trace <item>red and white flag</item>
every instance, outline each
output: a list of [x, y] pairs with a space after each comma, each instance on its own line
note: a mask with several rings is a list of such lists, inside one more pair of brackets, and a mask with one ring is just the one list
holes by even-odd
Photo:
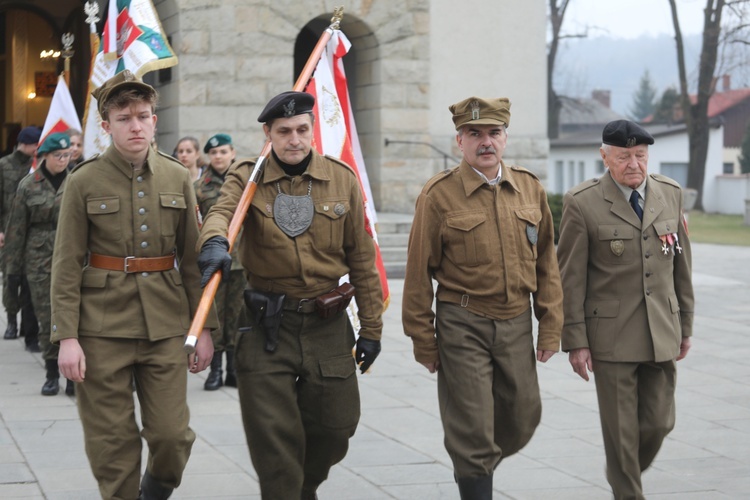
[[376, 250], [376, 263], [379, 273], [386, 306], [388, 305], [390, 294], [386, 274], [379, 247], [375, 228], [376, 214], [371, 202], [372, 194], [360, 146], [350, 101], [346, 77], [342, 59], [352, 45], [342, 32], [335, 29], [317, 66], [313, 77], [308, 84], [306, 91], [315, 96], [314, 112], [316, 116], [313, 147], [320, 153], [339, 158], [353, 168], [359, 179], [365, 205], [366, 230], [374, 239]]
[[70, 129], [75, 129], [80, 132], [81, 130], [81, 124], [71, 96], [63, 75], [60, 75], [51, 102], [49, 111], [38, 144], [41, 146], [50, 133], [66, 132]]

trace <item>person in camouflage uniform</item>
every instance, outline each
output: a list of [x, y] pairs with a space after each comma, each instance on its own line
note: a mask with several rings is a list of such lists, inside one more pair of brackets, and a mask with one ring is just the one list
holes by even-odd
[[[234, 365], [234, 337], [238, 329], [241, 316], [244, 312], [243, 293], [245, 282], [242, 266], [238, 258], [237, 246], [232, 253], [232, 262], [230, 276], [221, 282], [215, 298], [215, 303], [222, 327], [211, 332], [214, 346], [214, 354], [208, 376], [203, 388], [210, 391], [219, 389], [223, 385], [237, 387]], [[219, 133], [208, 139], [203, 151], [209, 156], [209, 165], [194, 184], [201, 217], [205, 217], [218, 198], [223, 184], [225, 175], [235, 158], [235, 152], [230, 135]], [[227, 362], [226, 378], [222, 383], [222, 354], [226, 352]]]
[[[5, 247], [7, 251], [6, 270], [10, 281], [19, 281], [23, 274], [28, 281], [32, 303], [40, 326], [38, 335], [46, 370], [46, 380], [41, 390], [42, 395], [56, 395], [59, 391], [58, 346], [50, 343], [51, 321], [50, 291], [52, 258], [63, 183], [67, 173], [67, 166], [71, 155], [69, 135], [63, 133], [53, 133], [48, 136], [36, 152], [42, 159], [38, 168], [20, 181], [6, 228]], [[68, 380], [65, 394], [73, 395], [75, 386]]]
[[[16, 151], [0, 159], [0, 248], [4, 247], [5, 231], [18, 185], [21, 180], [30, 170], [33, 158], [36, 153], [41, 131], [38, 127], [29, 126], [22, 129], [18, 134]], [[13, 283], [8, 282], [8, 274], [5, 270], [4, 262], [9, 252], [3, 249], [0, 264], [3, 270], [3, 302], [7, 315], [7, 328], [4, 335], [4, 339], [14, 339], [18, 336], [17, 315], [20, 309], [22, 313], [22, 322], [21, 335], [25, 337], [26, 349], [32, 352], [40, 352], [37, 338], [38, 326], [31, 302], [29, 288], [25, 276], [20, 276], [20, 281], [15, 278]]]

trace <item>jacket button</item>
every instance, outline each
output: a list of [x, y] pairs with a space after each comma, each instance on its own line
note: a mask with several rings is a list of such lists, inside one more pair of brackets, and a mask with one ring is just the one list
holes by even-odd
[[653, 274], [650, 272], [646, 272], [645, 274], [646, 278], [648, 278]]
[[147, 248], [148, 246], [148, 242], [144, 241], [145, 242], [142, 242], [140, 246], [143, 248]]
[[644, 234], [643, 236], [643, 240], [648, 240], [649, 236]]
[[645, 258], [649, 258], [651, 254], [650, 255], [650, 251], [647, 251], [645, 254]]
[[650, 289], [647, 289], [645, 293], [648, 296], [650, 296], [651, 292]]

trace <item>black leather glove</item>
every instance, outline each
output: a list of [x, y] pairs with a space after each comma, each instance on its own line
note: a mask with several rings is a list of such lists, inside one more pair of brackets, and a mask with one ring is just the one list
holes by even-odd
[[7, 277], [7, 284], [9, 288], [12, 292], [12, 296], [16, 297], [19, 295], [22, 281], [22, 275], [10, 274]]
[[227, 279], [231, 271], [232, 259], [229, 253], [229, 241], [224, 237], [220, 236], [216, 236], [205, 242], [202, 247], [197, 262], [201, 272], [201, 289], [205, 286], [217, 270], [222, 270], [222, 280]]
[[355, 360], [360, 367], [361, 373], [365, 373], [370, 367], [378, 356], [381, 350], [381, 341], [368, 339], [360, 336], [357, 341], [356, 345]]

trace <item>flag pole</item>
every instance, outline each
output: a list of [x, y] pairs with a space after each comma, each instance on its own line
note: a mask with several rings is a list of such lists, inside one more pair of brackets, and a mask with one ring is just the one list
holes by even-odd
[[[252, 172], [244, 189], [237, 207], [230, 222], [227, 235], [230, 253], [233, 248], [258, 185], [265, 161], [271, 150], [271, 142], [266, 140]], [[220, 269], [214, 273], [205, 287], [185, 341], [184, 348], [187, 353], [195, 353], [195, 346], [198, 338], [201, 334], [213, 301], [222, 278]], [[293, 87], [293, 91], [304, 91], [308, 81], [311, 77], [318, 62], [334, 31], [340, 30], [340, 22], [343, 16], [343, 6], [335, 7], [330, 26], [323, 32]]]

